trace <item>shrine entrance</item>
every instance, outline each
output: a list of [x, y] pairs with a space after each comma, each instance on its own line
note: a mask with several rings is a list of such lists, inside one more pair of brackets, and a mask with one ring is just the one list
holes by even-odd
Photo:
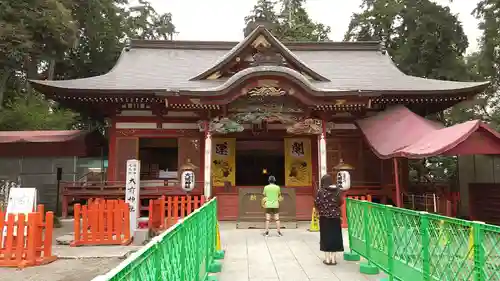
[[276, 178], [276, 183], [281, 186], [285, 186], [285, 158], [283, 148], [283, 140], [270, 141], [244, 140], [236, 139], [236, 187], [247, 186], [263, 187], [268, 184], [268, 177], [272, 175]]

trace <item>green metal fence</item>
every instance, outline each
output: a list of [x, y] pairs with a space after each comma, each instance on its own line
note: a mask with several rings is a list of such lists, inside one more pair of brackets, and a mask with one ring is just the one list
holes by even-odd
[[425, 281], [429, 280], [438, 281], [500, 281], [500, 227], [477, 222], [466, 221], [442, 216], [363, 201], [347, 199], [347, 211], [348, 227], [350, 249], [362, 256], [370, 263], [385, 271], [389, 276], [389, 280], [416, 281]]
[[217, 227], [217, 202], [214, 198], [160, 235], [156, 237], [140, 250], [132, 255], [111, 271], [104, 275], [96, 277], [93, 281], [165, 281], [189, 281], [216, 280], [209, 277], [208, 272], [219, 272], [221, 265], [216, 259], [222, 257], [221, 253], [216, 252]]

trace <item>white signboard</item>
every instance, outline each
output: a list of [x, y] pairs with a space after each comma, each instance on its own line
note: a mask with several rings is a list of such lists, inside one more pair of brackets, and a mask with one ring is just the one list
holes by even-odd
[[[6, 220], [9, 214], [16, 214], [16, 215], [21, 213], [25, 214], [25, 218], [27, 221], [27, 215], [32, 212], [36, 211], [37, 197], [37, 192], [36, 188], [11, 188], [9, 194], [6, 213]], [[7, 231], [6, 226], [3, 231], [3, 236], [5, 236]], [[14, 235], [16, 235], [16, 227], [14, 230]], [[17, 221], [17, 215], [16, 218]]]
[[190, 170], [185, 170], [187, 171], [183, 171], [181, 175], [181, 187], [184, 191], [188, 192], [193, 190], [195, 186], [195, 176], [194, 172]]
[[140, 161], [138, 160], [132, 159], [127, 161], [126, 184], [125, 202], [129, 204], [130, 220], [130, 227], [131, 235], [133, 235], [138, 226], [138, 219], [140, 215]]

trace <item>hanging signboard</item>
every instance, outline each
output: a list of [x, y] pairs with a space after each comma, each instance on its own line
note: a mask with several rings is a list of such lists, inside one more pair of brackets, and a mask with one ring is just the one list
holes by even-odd
[[135, 159], [127, 160], [126, 186], [125, 201], [129, 204], [130, 220], [130, 231], [131, 235], [133, 235], [138, 226], [138, 219], [140, 215], [140, 161]]
[[287, 187], [308, 186], [312, 185], [311, 143], [310, 139], [304, 138], [285, 138], [285, 184]]
[[236, 140], [233, 138], [214, 138], [212, 141], [213, 145], [212, 150], [212, 156], [211, 167], [213, 186], [224, 186], [225, 182], [229, 182], [233, 187], [235, 184], [235, 148]]

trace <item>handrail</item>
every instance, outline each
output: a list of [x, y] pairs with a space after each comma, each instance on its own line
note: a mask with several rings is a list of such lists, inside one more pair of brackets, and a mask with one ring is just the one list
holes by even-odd
[[360, 269], [363, 273], [368, 268], [376, 266], [386, 272], [389, 276], [389, 280], [415, 281], [468, 280], [481, 281], [500, 280], [500, 227], [477, 222], [468, 221], [422, 212], [398, 208], [391, 206], [362, 201], [347, 199], [347, 216], [349, 227], [348, 231], [350, 249], [367, 260], [369, 264], [362, 264]]
[[132, 281], [155, 280], [189, 280], [198, 281], [207, 280], [208, 273], [220, 270], [220, 263], [216, 262], [217, 214], [217, 202], [214, 198], [192, 213], [184, 219], [179, 221], [160, 235], [155, 237], [138, 251], [134, 253], [106, 274], [95, 277], [92, 281], [114, 281], [123, 280]]

